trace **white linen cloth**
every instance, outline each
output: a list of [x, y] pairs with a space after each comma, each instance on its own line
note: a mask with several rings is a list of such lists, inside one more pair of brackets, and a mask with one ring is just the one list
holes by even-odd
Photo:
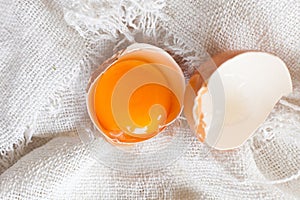
[[[272, 1], [199, 0], [193, 1], [169, 0], [74, 0], [70, 1], [62, 0], [49, 1], [45, 0], [9, 1], [0, 0], [0, 186], [0, 199], [295, 199], [300, 198], [300, 33], [300, 0]], [[188, 78], [191, 68], [199, 65], [205, 59], [206, 51], [211, 55], [230, 50], [239, 50], [252, 49], [270, 52], [282, 58], [288, 65], [296, 91], [289, 97], [282, 100], [276, 107], [267, 120], [249, 141], [238, 149], [224, 152], [213, 150], [198, 141], [192, 136], [187, 139], [190, 143], [182, 156], [165, 168], [145, 173], [139, 171], [131, 173], [109, 167], [94, 159], [90, 154], [91, 146], [82, 143], [77, 135], [76, 128], [79, 122], [85, 123], [86, 118], [82, 118], [85, 111], [84, 86], [93, 70], [116, 51], [135, 41], [152, 43], [168, 50], [180, 64]]]

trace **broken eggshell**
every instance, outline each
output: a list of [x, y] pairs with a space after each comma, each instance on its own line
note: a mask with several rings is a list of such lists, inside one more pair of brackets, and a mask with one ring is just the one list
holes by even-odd
[[[152, 138], [160, 132], [166, 127], [175, 121], [182, 111], [183, 100], [185, 87], [185, 80], [182, 72], [179, 66], [169, 54], [162, 49], [148, 44], [136, 43], [121, 51], [105, 62], [98, 69], [91, 77], [88, 88], [87, 101], [87, 107], [88, 113], [95, 127], [111, 142], [115, 144], [127, 144], [139, 142]], [[158, 93], [163, 98], [158, 98]]]
[[[203, 78], [203, 70], [197, 71], [191, 78], [186, 88], [184, 110], [185, 115], [191, 127], [195, 132], [200, 141], [204, 142], [210, 146], [220, 150], [234, 149], [242, 145], [255, 131], [265, 120], [281, 97], [287, 95], [292, 92], [292, 81], [288, 70], [284, 62], [279, 58], [271, 54], [262, 52], [227, 52], [216, 56], [212, 58], [218, 68], [215, 71], [211, 64], [205, 64], [201, 67], [210, 73], [208, 79]], [[213, 70], [206, 70], [208, 68]]]

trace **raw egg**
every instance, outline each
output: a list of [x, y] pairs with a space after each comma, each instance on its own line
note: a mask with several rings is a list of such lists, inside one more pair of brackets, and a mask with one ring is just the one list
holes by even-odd
[[292, 83], [290, 75], [286, 65], [281, 59], [272, 54], [261, 52], [228, 52], [219, 55], [213, 58], [218, 68], [212, 71], [208, 79], [203, 78], [201, 71], [196, 73], [192, 76], [186, 89], [185, 100], [185, 114], [190, 125], [197, 135], [200, 141], [204, 141], [207, 144], [217, 149], [224, 150], [236, 148], [242, 145], [266, 119], [275, 105], [282, 97], [292, 92]]
[[185, 86], [185, 82], [183, 74], [179, 66], [167, 52], [157, 47], [147, 44], [138, 43], [130, 46], [114, 58], [105, 63], [108, 67], [94, 78], [88, 92], [87, 105], [89, 114], [94, 124], [101, 133], [112, 142], [117, 143], [133, 143], [146, 140], [156, 135], [176, 119], [180, 114], [182, 110], [183, 101]]

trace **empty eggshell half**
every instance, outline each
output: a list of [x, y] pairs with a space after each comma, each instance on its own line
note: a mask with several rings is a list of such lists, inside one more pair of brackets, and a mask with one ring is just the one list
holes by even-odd
[[[217, 149], [222, 150], [232, 149], [241, 146], [255, 131], [266, 119], [275, 105], [282, 97], [292, 92], [292, 81], [288, 70], [284, 62], [279, 58], [271, 54], [262, 52], [239, 52], [241, 53], [222, 54], [214, 58], [218, 67], [212, 74], [208, 80], [204, 81], [199, 73], [196, 73], [191, 79], [186, 89], [185, 100], [185, 114], [190, 125], [196, 132], [200, 140]], [[193, 106], [188, 105], [193, 97], [193, 92], [195, 92], [193, 101]], [[223, 93], [223, 97], [219, 94]]]

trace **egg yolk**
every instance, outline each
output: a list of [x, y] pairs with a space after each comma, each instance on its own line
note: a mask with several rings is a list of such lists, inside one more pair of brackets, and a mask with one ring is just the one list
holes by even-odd
[[[110, 66], [101, 76], [96, 83], [94, 101], [94, 107], [98, 122], [103, 133], [115, 142], [120, 142], [129, 143], [142, 141], [152, 137], [164, 129], [166, 124], [170, 122], [180, 113], [181, 107], [179, 101], [170, 89], [166, 87], [167, 81], [162, 73], [153, 66], [142, 60], [134, 60], [132, 59], [119, 61]], [[155, 81], [141, 84], [132, 86], [135, 79], [137, 83], [141, 80], [152, 79], [148, 77], [158, 77], [157, 80], [161, 80], [165, 84], [160, 84]], [[129, 79], [123, 79], [134, 70], [136, 69], [134, 77], [126, 77]]]

